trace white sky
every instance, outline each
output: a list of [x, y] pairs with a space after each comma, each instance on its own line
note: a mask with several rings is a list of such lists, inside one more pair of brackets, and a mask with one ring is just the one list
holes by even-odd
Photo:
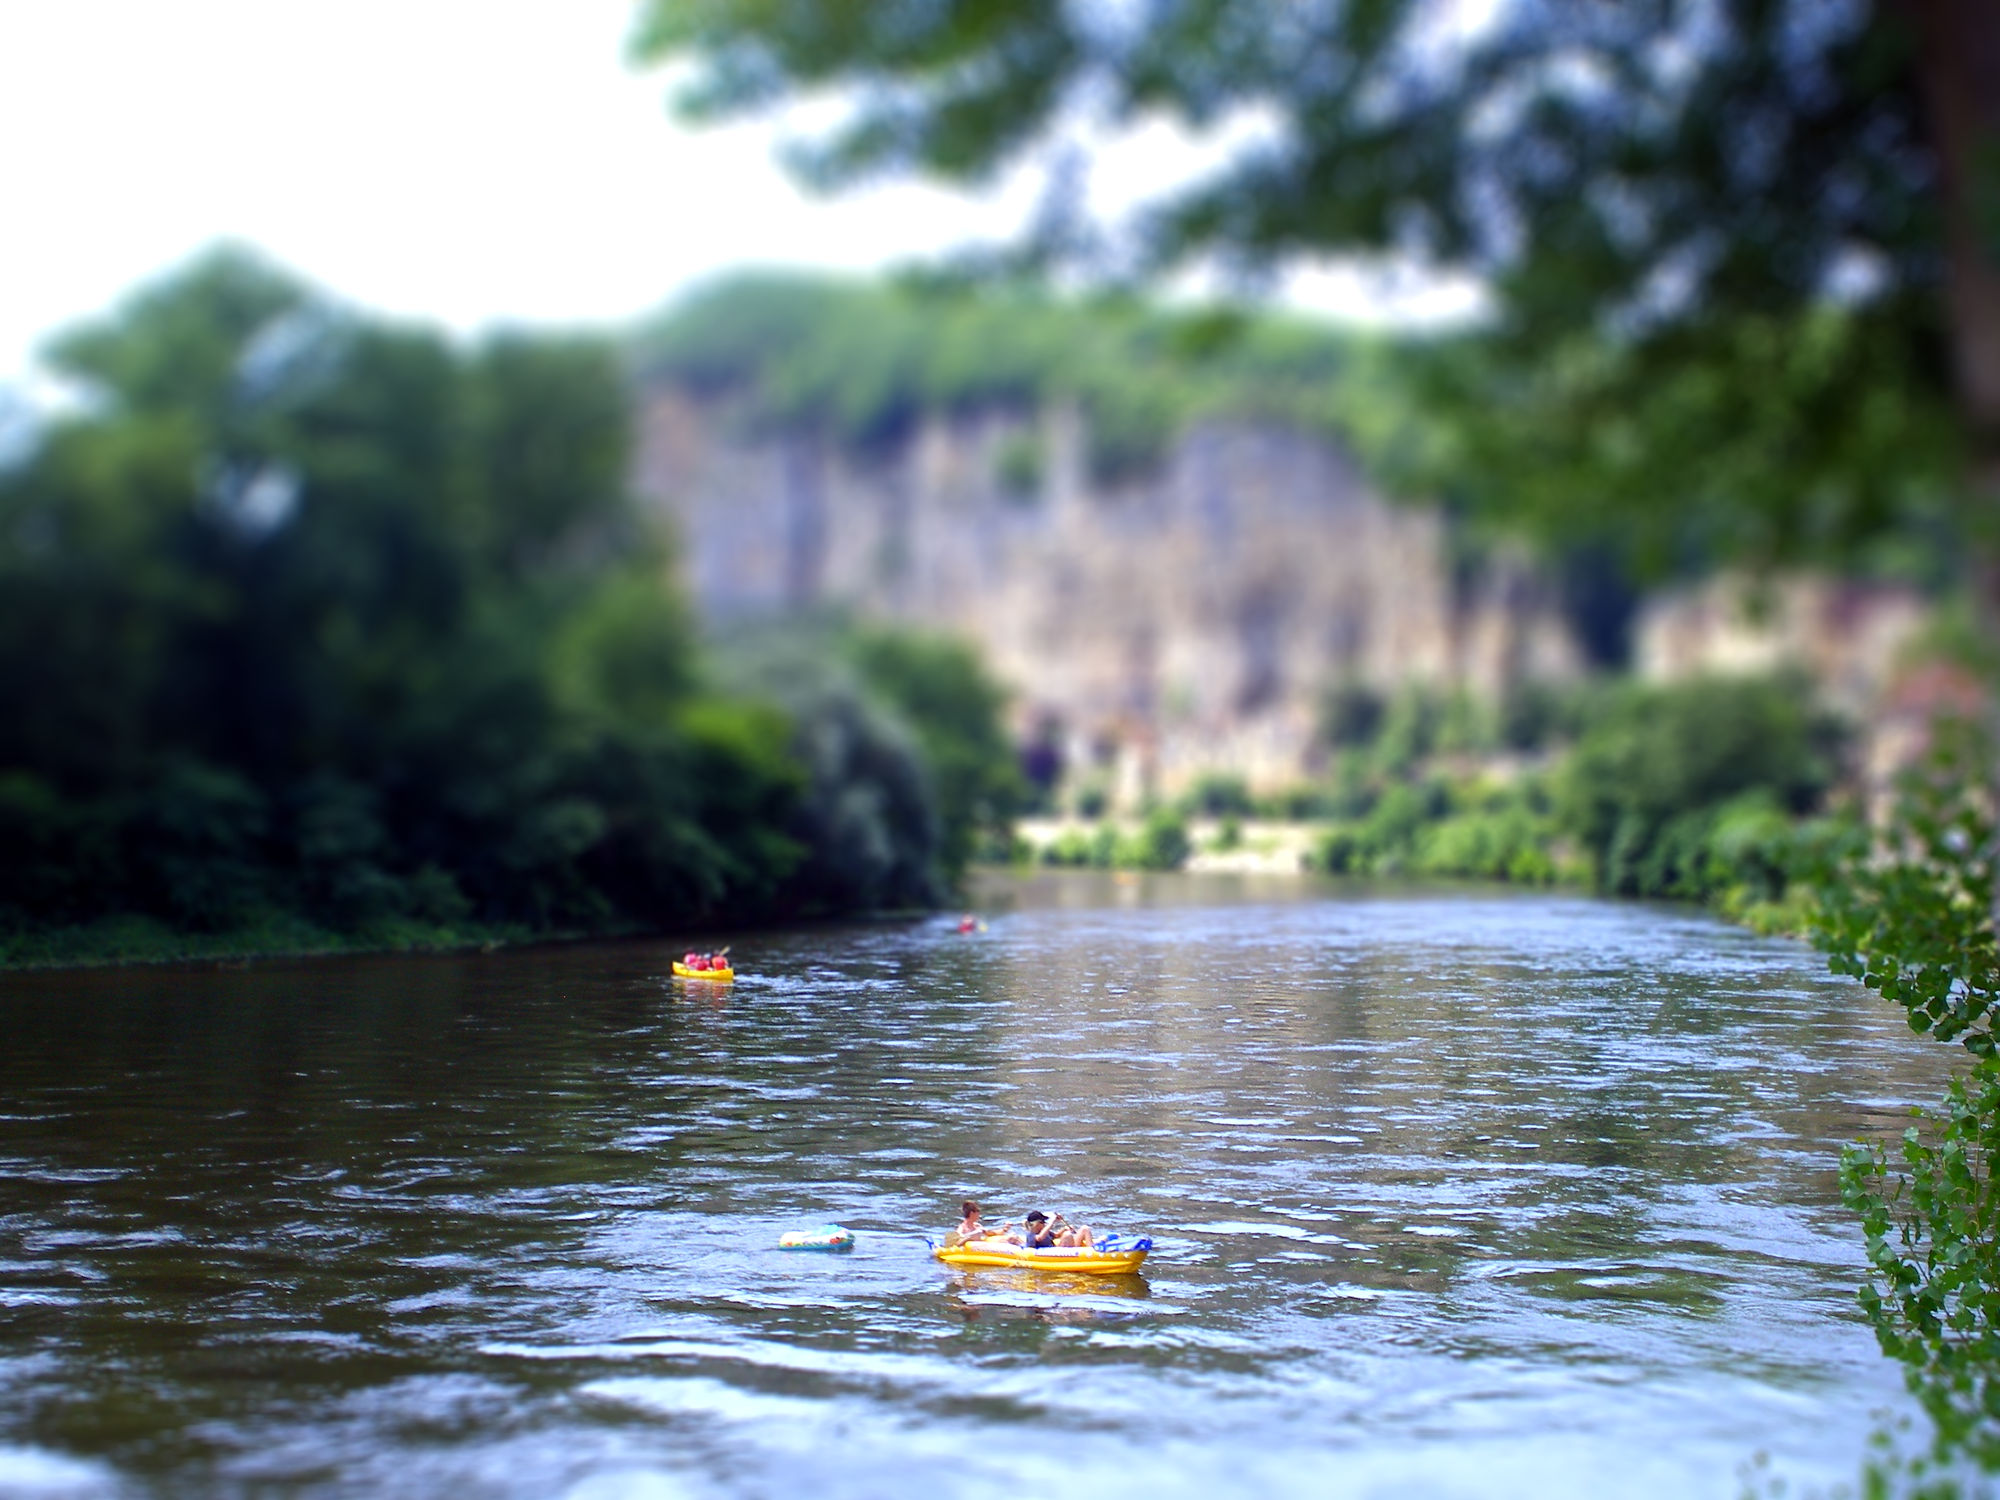
[[[664, 81], [626, 68], [622, 44], [637, 0], [17, 0], [0, 6], [0, 203], [6, 216], [0, 279], [0, 383], [23, 378], [41, 341], [223, 237], [250, 243], [335, 294], [367, 307], [471, 330], [498, 322], [549, 324], [625, 320], [658, 308], [691, 281], [744, 262], [867, 270], [1000, 232], [1021, 203], [974, 203], [911, 184], [826, 202], [801, 195], [771, 163], [767, 128], [686, 133], [667, 118]], [[1292, 300], [1352, 315], [1383, 314], [1379, 293], [1351, 275], [1323, 271], [1295, 280]], [[1166, 169], [1183, 151], [1162, 135], [1132, 154], [1140, 177]], [[1399, 310], [1421, 314], [1462, 304], [1464, 292], [1421, 292]]]

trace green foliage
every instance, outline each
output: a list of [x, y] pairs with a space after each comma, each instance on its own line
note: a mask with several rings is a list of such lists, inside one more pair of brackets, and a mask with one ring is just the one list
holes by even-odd
[[1005, 692], [986, 672], [976, 652], [962, 642], [905, 631], [872, 630], [855, 632], [847, 649], [871, 692], [910, 725], [927, 762], [940, 825], [939, 865], [946, 882], [956, 883], [980, 841], [1006, 835], [1029, 791], [1003, 724]]
[[1701, 898], [1720, 888], [1709, 848], [1725, 806], [1749, 795], [1766, 801], [1737, 805], [1729, 827], [1734, 853], [1720, 859], [1730, 869], [1753, 860], [1746, 843], [1753, 807], [1797, 815], [1812, 810], [1833, 781], [1839, 728], [1813, 707], [1809, 689], [1797, 680], [1779, 679], [1709, 679], [1662, 688], [1627, 687], [1605, 703], [1566, 763], [1560, 790], [1560, 819], [1589, 857], [1599, 889], [1622, 894]]
[[1336, 748], [1358, 747], [1373, 744], [1380, 732], [1386, 706], [1383, 695], [1358, 681], [1344, 680], [1327, 689], [1320, 700], [1319, 737], [1324, 744]]
[[1058, 867], [1085, 867], [1091, 863], [1091, 848], [1089, 835], [1079, 828], [1070, 828], [1063, 831], [1040, 851], [1040, 859], [1043, 864]]
[[1181, 816], [1169, 809], [1159, 808], [1150, 813], [1137, 830], [1124, 834], [1114, 823], [1102, 822], [1089, 832], [1073, 827], [1065, 830], [1040, 852], [1042, 864], [1059, 867], [1169, 871], [1181, 868], [1193, 852], [1193, 844]]
[[450, 940], [453, 932], [597, 931], [927, 899], [1010, 803], [1012, 762], [996, 720], [998, 697], [962, 651], [883, 637], [858, 644], [871, 686], [794, 718], [703, 684], [687, 612], [664, 583], [664, 559], [626, 495], [628, 396], [616, 349], [590, 340], [501, 337], [464, 351], [430, 333], [358, 319], [262, 264], [221, 253], [142, 293], [117, 317], [62, 341], [57, 361], [91, 396], [0, 475], [0, 702], [1, 925], [11, 949], [55, 928], [111, 934], [132, 921], [186, 934], [295, 933], [310, 944]]
[[1130, 861], [1142, 869], [1164, 871], [1180, 869], [1192, 853], [1192, 844], [1184, 822], [1177, 813], [1165, 808], [1157, 809], [1146, 818], [1137, 836]]
[[[1523, 313], [1576, 324], [1640, 297], [1692, 223], [1711, 225], [1722, 243], [1707, 269], [1748, 305], [1790, 305], [1820, 293], [1825, 273], [1851, 243], [1871, 244], [1892, 257], [1885, 274], [1922, 281], [1934, 226], [1914, 224], [1925, 185], [1909, 180], [1909, 154], [1923, 155], [1907, 33], [1867, 8], [1808, 24], [1730, 2], [1702, 29], [1649, 5], [1579, 23], [1566, 12], [1514, 7], [1444, 43], [1424, 31], [1433, 14], [1414, 2], [1316, 9], [1259, 3], [1152, 6], [1116, 26], [1069, 7], [944, 3], [913, 12], [857, 7], [835, 26], [747, 0], [688, 6], [654, 0], [632, 41], [637, 58], [688, 60], [676, 102], [689, 117], [704, 121], [767, 110], [807, 93], [849, 101], [795, 163], [826, 183], [862, 181], [897, 170], [980, 184], [1045, 141], [1079, 94], [1114, 119], [1164, 115], [1201, 125], [1256, 100], [1288, 149], [1248, 149], [1134, 210], [1149, 261], [1210, 253], [1252, 262], [1308, 248], [1429, 254], [1504, 272]], [[1768, 145], [1729, 173], [1707, 170], [1714, 140], [1762, 140]], [[1056, 225], [1049, 249], [1102, 253], [1102, 242]], [[1670, 82], [1656, 56], [1671, 41], [1685, 52]], [[1587, 82], [1564, 68], [1582, 55], [1594, 64]], [[1327, 59], [1324, 71], [1299, 67], [1302, 56]], [[1497, 239], [1496, 214], [1513, 226], [1512, 238]]]
[[804, 787], [787, 833], [809, 853], [789, 884], [789, 900], [807, 910], [915, 907], [941, 901], [979, 849], [1012, 850], [1012, 818], [1027, 790], [1001, 719], [1005, 696], [967, 646], [941, 637], [833, 622], [743, 631], [713, 654], [715, 678], [777, 704], [792, 727], [789, 754], [806, 769]]
[[[1398, 387], [1373, 375], [1382, 357], [1363, 341], [1297, 320], [1267, 317], [1241, 323], [1226, 340], [1204, 339], [1205, 314], [1160, 310], [1129, 299], [1068, 300], [1018, 287], [954, 288], [862, 284], [799, 276], [744, 275], [718, 283], [672, 310], [638, 338], [638, 361], [648, 375], [742, 398], [745, 417], [755, 424], [808, 426], [858, 448], [899, 438], [925, 415], [1013, 409], [1026, 418], [1048, 404], [1074, 403], [1087, 421], [1087, 460], [1092, 478], [1111, 484], [1153, 466], [1191, 420], [1217, 414], [1280, 419], [1322, 430], [1396, 430]], [[1048, 458], [1038, 430], [1007, 435], [996, 452], [994, 481], [1002, 493], [1019, 501], [1040, 493]]]
[[1203, 774], [1180, 800], [1181, 811], [1190, 815], [1209, 817], [1240, 817], [1252, 815], [1256, 810], [1246, 782], [1240, 775], [1219, 772]]
[[1103, 816], [1109, 805], [1109, 790], [1102, 781], [1093, 779], [1086, 781], [1078, 787], [1074, 797], [1074, 809], [1078, 817], [1094, 820]]
[[1259, 815], [1291, 822], [1303, 822], [1335, 815], [1340, 809], [1335, 793], [1331, 788], [1311, 782], [1302, 782], [1284, 788], [1262, 800], [1258, 809]]
[[1449, 494], [1471, 519], [1530, 536], [1555, 553], [1586, 540], [1628, 576], [1651, 581], [1727, 561], [1752, 566], [1861, 564], [1927, 580], [1949, 575], [1952, 541], [1966, 518], [1953, 514], [1953, 493], [1964, 456], [1928, 319], [1906, 306], [1880, 302], [1865, 308], [1813, 308], [1786, 319], [1761, 312], [1701, 319], [1635, 340], [1608, 339], [1595, 329], [1579, 332], [1554, 349], [1508, 346], [1473, 338], [1412, 350], [1402, 369], [1405, 401], [1424, 412], [1428, 443], [1393, 472], [1397, 482], [1418, 492]]
[[711, 669], [735, 690], [771, 704], [773, 722], [785, 726], [783, 756], [802, 773], [798, 792], [782, 828], [804, 855], [786, 884], [790, 904], [805, 912], [902, 908], [936, 904], [948, 893], [938, 865], [943, 831], [935, 789], [917, 734], [909, 723], [872, 691], [845, 650], [847, 640], [836, 631], [778, 631], [745, 634], [715, 652]]
[[1978, 1059], [1968, 1076], [1951, 1082], [1941, 1111], [1920, 1111], [1894, 1159], [1878, 1145], [1853, 1145], [1842, 1158], [1843, 1198], [1862, 1217], [1872, 1275], [1859, 1299], [1885, 1353], [1903, 1362], [1910, 1388], [1934, 1422], [1937, 1456], [1970, 1458], [1989, 1471], [2000, 1467], [2000, 1197], [1993, 1172], [2000, 1143], [2000, 1063], [1993, 1036], [1994, 1002], [2000, 995], [2000, 954], [1993, 930], [1997, 829], [1985, 779], [1992, 762], [1990, 740], [1966, 726], [1941, 726], [1931, 758], [1907, 775], [1879, 846], [1855, 840], [1822, 848], [1815, 936], [1835, 972], [1851, 975], [1903, 1008], [1913, 1031], [1960, 1044]]
[[1087, 848], [1087, 861], [1092, 867], [1103, 869], [1124, 867], [1134, 862], [1131, 841], [1121, 837], [1116, 828], [1108, 823], [1099, 827], [1090, 837]]
[[[1312, 862], [1332, 873], [1473, 877], [1537, 884], [1584, 879], [1619, 893], [1701, 901], [1766, 930], [1797, 930], [1805, 920], [1807, 892], [1793, 877], [1834, 836], [1826, 826], [1800, 822], [1831, 783], [1839, 741], [1838, 728], [1814, 709], [1805, 684], [1784, 678], [1646, 687], [1523, 690], [1491, 712], [1462, 695], [1440, 696], [1413, 685], [1391, 699], [1374, 739], [1343, 752], [1318, 800], [1332, 818]], [[1440, 776], [1434, 755], [1452, 750], [1485, 752], [1501, 742], [1549, 748], [1572, 737], [1576, 742], [1551, 772], [1500, 783]]]
[[1979, 792], [1992, 759], [1984, 736], [1965, 725], [1946, 725], [1931, 758], [1904, 780], [1884, 859], [1850, 858], [1823, 881], [1822, 914], [1815, 933], [1835, 972], [1851, 975], [1905, 1009], [1913, 1030], [1959, 1043], [1983, 1058], [1995, 1057], [1994, 1008], [2000, 997], [2000, 952], [1993, 929], [1996, 829], [1991, 805]]
[[1425, 829], [1417, 841], [1411, 863], [1413, 872], [1427, 875], [1482, 878], [1529, 885], [1547, 885], [1557, 881], [1560, 869], [1551, 848], [1552, 832], [1548, 818], [1539, 817], [1518, 802], [1494, 811], [1467, 812], [1447, 818]]
[[1495, 717], [1490, 706], [1465, 689], [1460, 688], [1443, 696], [1437, 708], [1436, 747], [1440, 753], [1461, 755], [1487, 752], [1496, 747]]
[[1350, 680], [1336, 684], [1321, 696], [1319, 722], [1319, 742], [1343, 753], [1338, 764], [1340, 777], [1407, 776], [1434, 754], [1487, 755], [1497, 751], [1540, 752], [1553, 750], [1577, 738], [1585, 727], [1604, 715], [1607, 689], [1595, 680], [1570, 685], [1530, 681], [1513, 683], [1497, 702], [1487, 702], [1462, 689], [1442, 691], [1421, 683], [1407, 683], [1390, 696]]
[[1536, 751], [1544, 749], [1570, 729], [1573, 721], [1567, 712], [1569, 695], [1546, 683], [1526, 682], [1512, 685], [1503, 696], [1497, 708], [1493, 730], [1498, 747], [1515, 751]]
[[1040, 498], [1045, 482], [1045, 459], [1042, 441], [1037, 434], [1030, 432], [1015, 432], [1003, 439], [995, 453], [995, 481], [1004, 494], [1020, 503], [1030, 503]]
[[1989, 1058], [1976, 1066], [1969, 1078], [1951, 1080], [1941, 1112], [1920, 1112], [1922, 1124], [1906, 1129], [1895, 1161], [1879, 1146], [1851, 1145], [1841, 1157], [1843, 1201], [1861, 1217], [1872, 1276], [1858, 1298], [1885, 1354], [1904, 1363], [1909, 1386], [1935, 1424], [1938, 1451], [1969, 1456], [1986, 1470], [2000, 1469], [2000, 1191], [1993, 1172], [2000, 1149], [2000, 1064]]
[[1393, 776], [1407, 773], [1436, 748], [1440, 711], [1439, 700], [1422, 685], [1413, 683], [1402, 688], [1388, 700], [1380, 731], [1373, 745], [1374, 760], [1380, 773]]
[[1399, 782], [1388, 787], [1365, 815], [1332, 823], [1321, 837], [1311, 863], [1327, 873], [1477, 878], [1528, 884], [1551, 884], [1565, 874], [1555, 853], [1556, 829], [1532, 785], [1489, 786], [1433, 780], [1422, 784]]

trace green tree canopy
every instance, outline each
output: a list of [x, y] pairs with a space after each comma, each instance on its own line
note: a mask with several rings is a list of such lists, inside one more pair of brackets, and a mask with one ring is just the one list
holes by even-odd
[[1416, 420], [1404, 376], [1385, 343], [1293, 316], [1227, 316], [1160, 309], [1130, 297], [1067, 298], [1028, 288], [866, 283], [802, 274], [742, 273], [700, 288], [636, 336], [636, 359], [644, 374], [745, 398], [744, 414], [754, 422], [807, 425], [858, 448], [904, 435], [922, 415], [988, 408], [1030, 410], [1056, 402], [1073, 402], [1088, 420], [1090, 465], [1099, 480], [1114, 481], [1157, 459], [1180, 429], [1197, 418], [1222, 414], [1338, 431], [1375, 451], [1407, 438]]
[[[592, 339], [498, 336], [464, 349], [429, 331], [361, 318], [253, 258], [225, 251], [201, 259], [55, 347], [54, 363], [84, 394], [0, 472], [0, 753], [0, 936], [132, 916], [186, 930], [247, 930], [276, 923], [385, 938], [467, 922], [526, 931], [595, 930], [933, 898], [979, 807], [977, 756], [997, 737], [997, 701], [970, 677], [950, 702], [931, 701], [915, 650], [910, 711], [875, 710], [853, 752], [821, 745], [776, 702], [710, 684], [663, 551], [626, 491], [630, 401], [621, 351]], [[897, 848], [893, 879], [832, 880], [858, 824], [829, 814], [873, 799]]]

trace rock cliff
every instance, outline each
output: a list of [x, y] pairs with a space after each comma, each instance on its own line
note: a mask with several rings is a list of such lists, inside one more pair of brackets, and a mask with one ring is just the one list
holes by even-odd
[[760, 422], [745, 402], [657, 380], [642, 393], [637, 484], [678, 529], [691, 596], [713, 626], [828, 605], [952, 632], [974, 641], [1014, 693], [1018, 732], [1058, 736], [1070, 766], [1103, 766], [1120, 801], [1176, 792], [1201, 773], [1227, 769], [1264, 788], [1295, 782], [1312, 767], [1319, 700], [1329, 685], [1347, 679], [1390, 691], [1408, 682], [1491, 697], [1524, 680], [1566, 679], [1581, 671], [1581, 652], [1544, 579], [1519, 556], [1456, 564], [1447, 522], [1436, 509], [1387, 503], [1330, 442], [1282, 425], [1210, 419], [1187, 426], [1149, 472], [1110, 484], [1091, 478], [1083, 417], [1072, 406], [930, 414], [893, 439], [864, 446], [835, 442], [806, 427]]

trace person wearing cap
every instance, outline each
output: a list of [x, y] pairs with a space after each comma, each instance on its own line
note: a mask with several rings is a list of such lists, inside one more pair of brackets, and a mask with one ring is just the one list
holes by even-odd
[[1026, 1215], [1027, 1247], [1039, 1249], [1058, 1248], [1090, 1248], [1093, 1243], [1092, 1233], [1087, 1226], [1070, 1226], [1059, 1212], [1052, 1220], [1039, 1209]]

